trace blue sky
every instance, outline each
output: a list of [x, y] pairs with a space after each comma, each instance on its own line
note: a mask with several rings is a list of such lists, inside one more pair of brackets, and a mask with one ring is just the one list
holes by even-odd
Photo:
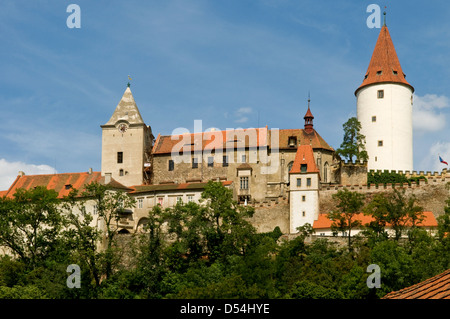
[[[355, 89], [361, 84], [380, 30], [367, 28], [367, 6], [372, 3], [387, 7], [387, 24], [407, 80], [415, 87], [414, 120], [414, 170], [439, 171], [445, 167], [436, 160], [439, 153], [445, 160], [450, 161], [450, 137], [448, 125], [450, 106], [450, 4], [446, 1], [434, 1], [425, 5], [422, 1], [384, 1], [204, 0], [124, 1], [51, 0], [45, 1], [1, 0], [0, 5], [0, 109], [1, 113], [0, 138], [0, 189], [7, 189], [20, 169], [28, 174], [61, 172], [78, 172], [101, 169], [101, 125], [107, 122], [126, 88], [128, 74], [132, 77], [131, 89], [146, 124], [151, 126], [154, 134], [170, 134], [175, 128], [184, 127], [193, 130], [194, 120], [202, 120], [204, 129], [214, 127], [222, 129], [240, 127], [303, 128], [308, 95], [311, 91], [311, 109], [315, 117], [314, 127], [331, 146], [337, 149], [342, 141], [342, 124], [351, 116], [356, 116]], [[67, 5], [77, 3], [81, 9], [81, 29], [67, 28]]]

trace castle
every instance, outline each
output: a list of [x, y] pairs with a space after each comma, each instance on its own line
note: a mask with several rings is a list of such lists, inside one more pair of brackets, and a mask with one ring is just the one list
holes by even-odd
[[[135, 233], [146, 223], [149, 210], [156, 205], [171, 207], [178, 202], [198, 201], [207, 182], [211, 180], [221, 182], [233, 191], [235, 199], [242, 205], [251, 205], [255, 207], [255, 215], [251, 220], [259, 231], [269, 231], [278, 225], [284, 234], [295, 234], [298, 227], [308, 223], [326, 233], [322, 214], [333, 208], [329, 202], [332, 194], [345, 186], [359, 192], [382, 191], [377, 187], [367, 184], [367, 170], [391, 170], [408, 174], [417, 174], [413, 169], [412, 124], [412, 96], [414, 89], [406, 80], [394, 48], [387, 26], [383, 24], [370, 63], [361, 85], [355, 91], [357, 103], [357, 117], [362, 126], [361, 132], [366, 138], [366, 147], [369, 157], [368, 163], [345, 163], [336, 155], [335, 151], [319, 134], [314, 128], [314, 121], [309, 98], [304, 119], [304, 128], [282, 129], [271, 129], [265, 127], [219, 131], [215, 130], [155, 136], [150, 126], [145, 123], [140, 113], [129, 84], [109, 120], [102, 126], [102, 153], [101, 172], [68, 173], [48, 175], [25, 175], [22, 171], [9, 189], [0, 193], [4, 196], [12, 196], [17, 188], [29, 188], [42, 185], [55, 189], [61, 197], [67, 194], [71, 188], [79, 188], [92, 181], [100, 182], [128, 192], [138, 201], [136, 207], [123, 215], [119, 222], [120, 232]], [[447, 176], [446, 171], [439, 175], [429, 175], [436, 184], [445, 185]], [[435, 222], [433, 214], [427, 213], [427, 225], [431, 227]], [[95, 218], [93, 223], [100, 224]]]

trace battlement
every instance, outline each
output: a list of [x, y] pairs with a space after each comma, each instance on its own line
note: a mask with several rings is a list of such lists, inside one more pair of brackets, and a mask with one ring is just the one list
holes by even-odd
[[441, 172], [422, 171], [416, 172], [418, 171], [398, 171], [378, 170], [369, 170], [369, 173], [383, 173], [385, 172], [390, 173], [394, 173], [405, 176], [405, 177], [409, 178], [416, 177], [420, 177], [422, 176], [427, 178], [428, 179], [435, 178], [440, 179], [438, 178], [443, 178], [450, 177], [448, 173], [447, 168], [444, 168]]
[[[285, 205], [289, 203], [289, 199], [288, 196], [280, 196], [278, 197], [268, 197], [264, 200], [260, 201], [252, 200], [246, 204], [249, 206], [256, 208], [264, 208], [273, 207], [281, 205]], [[243, 205], [242, 202], [241, 205]]]
[[[416, 171], [411, 172], [407, 171], [403, 173], [400, 171], [395, 173], [404, 175], [408, 178], [419, 177], [424, 177], [427, 179], [420, 179], [416, 182], [414, 181], [410, 183], [391, 183], [381, 184], [377, 185], [372, 183], [368, 184], [325, 185], [322, 186], [321, 192], [337, 192], [345, 188], [351, 191], [368, 192], [375, 192], [379, 191], [382, 192], [394, 189], [395, 188], [421, 188], [425, 186], [434, 185], [444, 185], [450, 182], [450, 174], [447, 173], [447, 169], [445, 169], [441, 172], [432, 172]], [[374, 171], [376, 172], [382, 172], [384, 171]], [[371, 172], [374, 172], [372, 169]]]

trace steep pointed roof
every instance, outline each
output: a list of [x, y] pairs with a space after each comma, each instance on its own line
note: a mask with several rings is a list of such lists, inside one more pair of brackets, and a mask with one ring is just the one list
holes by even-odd
[[361, 88], [378, 83], [397, 83], [405, 85], [411, 88], [414, 93], [414, 89], [406, 80], [403, 72], [386, 24], [381, 29], [366, 74], [362, 83], [355, 92], [355, 96]]
[[306, 173], [319, 173], [319, 170], [316, 165], [313, 152], [313, 149], [311, 145], [299, 145], [297, 149], [297, 152], [291, 169], [289, 173], [293, 174], [294, 173], [302, 173], [302, 172], [301, 168], [302, 164], [306, 164]]
[[109, 121], [104, 125], [115, 125], [118, 121], [122, 120], [126, 121], [130, 124], [144, 124], [144, 123], [131, 91], [128, 86], [121, 99]]

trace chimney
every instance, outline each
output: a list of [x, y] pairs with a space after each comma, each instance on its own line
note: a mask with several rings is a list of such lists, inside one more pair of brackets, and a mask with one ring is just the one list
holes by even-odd
[[23, 176], [26, 174], [22, 171], [20, 171], [19, 170], [18, 175], [22, 177]]
[[90, 175], [92, 175], [93, 171], [93, 169], [91, 168], [89, 168], [88, 173]]

